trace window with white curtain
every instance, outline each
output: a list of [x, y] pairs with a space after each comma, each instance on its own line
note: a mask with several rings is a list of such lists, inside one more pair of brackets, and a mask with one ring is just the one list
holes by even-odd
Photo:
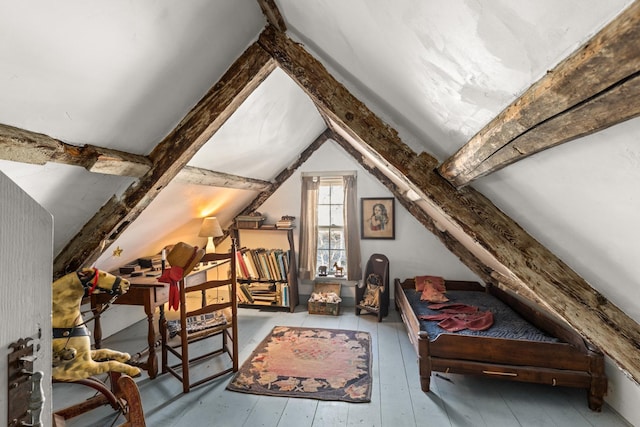
[[314, 279], [318, 273], [318, 266], [327, 266], [330, 272], [335, 272], [333, 264], [343, 268], [343, 274], [349, 280], [360, 280], [362, 273], [360, 256], [359, 229], [357, 219], [356, 173], [346, 173], [316, 174], [304, 173], [302, 177], [302, 204], [301, 208], [299, 266], [299, 278], [304, 279]]
[[318, 192], [317, 217], [317, 229], [316, 262], [317, 266], [327, 266], [330, 272], [334, 272], [333, 269], [334, 264], [344, 267], [344, 273], [348, 274], [347, 263], [348, 256], [346, 252], [346, 248], [344, 228], [344, 190], [342, 177], [320, 177]]

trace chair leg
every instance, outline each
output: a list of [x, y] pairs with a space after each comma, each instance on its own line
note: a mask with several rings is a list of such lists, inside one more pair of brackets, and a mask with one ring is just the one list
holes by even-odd
[[183, 328], [181, 331], [182, 337], [180, 350], [181, 354], [182, 374], [183, 392], [187, 394], [190, 390], [189, 365], [190, 361], [189, 350], [189, 343], [187, 333]]
[[[167, 370], [168, 356], [167, 344], [168, 340], [167, 323], [166, 319], [163, 314], [161, 314], [159, 327], [161, 338], [161, 372], [166, 374]], [[162, 309], [162, 313], [164, 312]]]

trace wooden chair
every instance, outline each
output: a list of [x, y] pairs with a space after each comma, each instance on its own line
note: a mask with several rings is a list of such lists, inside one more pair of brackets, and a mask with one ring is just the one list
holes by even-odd
[[[215, 262], [219, 266], [211, 271], [225, 277], [208, 280], [203, 283], [186, 287], [184, 279], [179, 281], [180, 300], [179, 315], [179, 331], [175, 338], [170, 338], [166, 320], [162, 326], [162, 371], [170, 373], [182, 382], [184, 394], [197, 386], [226, 374], [238, 371], [237, 310], [236, 287], [236, 245], [234, 240], [229, 254], [211, 253], [203, 255], [201, 263]], [[211, 366], [223, 366], [213, 372], [204, 370], [204, 366], [200, 366], [197, 375], [193, 375], [197, 380], [192, 379], [192, 369], [203, 362], [225, 355], [229, 357], [231, 363], [224, 357], [214, 363], [210, 363]], [[226, 323], [215, 326], [202, 325], [202, 319], [225, 312]], [[212, 293], [228, 288], [228, 299], [220, 301], [212, 299]], [[199, 307], [193, 307], [193, 296], [190, 300], [189, 296], [197, 292], [201, 294]], [[169, 364], [168, 359], [170, 355], [176, 356], [180, 363]], [[199, 322], [202, 329], [192, 327]], [[192, 302], [192, 307], [188, 306], [188, 301]]]
[[[360, 315], [362, 312], [376, 314], [379, 322], [381, 322], [383, 317], [388, 316], [389, 300], [389, 260], [385, 255], [376, 253], [370, 256], [365, 268], [363, 280], [356, 288], [356, 315]], [[378, 281], [378, 285], [377, 306], [372, 306], [362, 302], [366, 299], [367, 289], [367, 282], [369, 275], [376, 275]]]

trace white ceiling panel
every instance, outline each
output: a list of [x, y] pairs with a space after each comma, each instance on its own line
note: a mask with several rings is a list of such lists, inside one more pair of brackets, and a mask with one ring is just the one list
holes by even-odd
[[277, 67], [224, 124], [220, 129], [199, 151], [190, 161], [188, 165], [217, 171], [270, 181], [282, 170], [289, 166], [308, 145], [323, 132], [326, 126], [313, 103], [298, 85], [293, 82], [282, 70]]

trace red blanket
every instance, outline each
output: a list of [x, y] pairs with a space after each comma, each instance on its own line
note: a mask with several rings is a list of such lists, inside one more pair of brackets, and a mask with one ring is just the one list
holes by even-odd
[[428, 306], [431, 309], [438, 310], [442, 310], [439, 314], [429, 315], [420, 315], [419, 318], [425, 320], [440, 320], [438, 326], [450, 332], [455, 332], [466, 329], [478, 331], [485, 330], [493, 325], [493, 313], [490, 311], [480, 311], [477, 307], [463, 304], [455, 303], [448, 304], [445, 303], [441, 304], [432, 304]]

